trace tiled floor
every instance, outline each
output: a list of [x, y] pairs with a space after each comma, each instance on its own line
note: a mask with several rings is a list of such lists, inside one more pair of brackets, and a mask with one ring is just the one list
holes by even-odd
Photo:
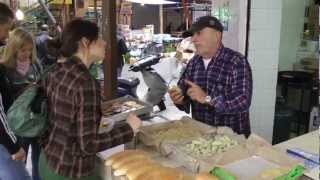
[[[174, 60], [169, 58], [164, 58], [156, 65], [152, 67], [163, 77], [164, 81], [165, 79], [168, 83], [172, 78], [174, 80], [169, 84], [176, 83], [177, 79], [172, 77], [177, 77], [179, 73], [175, 65], [175, 61]], [[177, 119], [185, 115], [189, 115], [183, 112], [178, 110], [174, 105], [171, 100], [168, 94], [166, 94], [165, 97], [165, 103], [167, 108], [165, 111], [158, 113], [165, 117], [172, 120]], [[137, 94], [140, 99], [142, 99], [147, 91], [147, 87], [143, 80], [142, 76], [140, 72], [134, 72], [128, 71], [128, 66], [126, 65], [125, 64], [122, 75], [124, 77], [138, 77], [140, 80], [140, 85], [139, 85], [137, 90]], [[31, 150], [28, 155], [27, 164], [27, 170], [31, 173], [32, 166], [31, 163]]]

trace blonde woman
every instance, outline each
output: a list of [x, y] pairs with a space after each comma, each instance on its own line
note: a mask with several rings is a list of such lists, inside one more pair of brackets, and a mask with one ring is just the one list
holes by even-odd
[[20, 28], [17, 28], [12, 31], [9, 36], [8, 42], [4, 50], [2, 58], [2, 62], [8, 71], [6, 73], [9, 80], [14, 86], [19, 86], [12, 91], [15, 97], [19, 95], [22, 87], [27, 84], [34, 82], [39, 78], [41, 70], [36, 58], [36, 48], [33, 36], [28, 32]]
[[[41, 72], [41, 68], [37, 62], [36, 55], [36, 50], [33, 36], [28, 32], [20, 28], [16, 28], [9, 34], [9, 38], [2, 57], [2, 62], [5, 67], [6, 71], [6, 77], [9, 81], [11, 88], [11, 92], [14, 99], [18, 97], [29, 84], [34, 82], [38, 80], [40, 76]], [[32, 147], [32, 172], [33, 180], [39, 180], [38, 169], [38, 161], [40, 153], [40, 147], [38, 142], [38, 138], [22, 137], [18, 137], [20, 143], [27, 154], [28, 154], [29, 145], [33, 146]]]

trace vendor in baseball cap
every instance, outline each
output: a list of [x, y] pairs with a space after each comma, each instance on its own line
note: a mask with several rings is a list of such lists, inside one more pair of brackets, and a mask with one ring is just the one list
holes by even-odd
[[190, 32], [193, 34], [200, 31], [206, 27], [214, 29], [222, 33], [223, 31], [223, 26], [219, 20], [215, 17], [211, 16], [203, 16], [199, 18], [192, 24], [192, 25], [189, 31]]

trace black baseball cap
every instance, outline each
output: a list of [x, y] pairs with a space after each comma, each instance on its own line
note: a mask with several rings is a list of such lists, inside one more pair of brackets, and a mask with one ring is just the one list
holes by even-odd
[[199, 18], [191, 25], [190, 32], [193, 34], [200, 31], [206, 27], [214, 29], [220, 32], [223, 32], [223, 26], [219, 20], [215, 17], [211, 16], [203, 16]]

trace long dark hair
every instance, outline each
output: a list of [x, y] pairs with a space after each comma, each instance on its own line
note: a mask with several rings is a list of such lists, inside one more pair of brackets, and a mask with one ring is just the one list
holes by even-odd
[[69, 57], [73, 55], [77, 52], [79, 45], [79, 41], [84, 37], [88, 39], [90, 43], [98, 39], [99, 35], [99, 30], [98, 26], [94, 23], [87, 20], [85, 20], [77, 18], [71, 21], [67, 24], [63, 30], [61, 35], [58, 37], [52, 40], [48, 40], [47, 45], [46, 45], [49, 53], [53, 56], [58, 57], [62, 56], [65, 57]]
[[14, 19], [14, 15], [11, 9], [5, 4], [1, 2], [0, 3], [0, 24], [5, 24], [9, 22], [11, 20], [9, 19]]

